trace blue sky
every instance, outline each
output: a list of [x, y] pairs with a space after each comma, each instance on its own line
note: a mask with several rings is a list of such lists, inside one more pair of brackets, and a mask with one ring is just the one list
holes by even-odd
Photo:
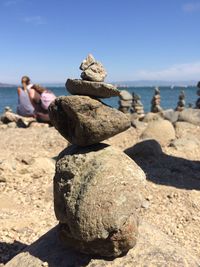
[[193, 1], [187, 0], [80, 0], [0, 0], [0, 82], [16, 83], [20, 81], [20, 77], [25, 74], [30, 76], [34, 82], [64, 82], [69, 77], [78, 78], [80, 74], [79, 65], [88, 53], [92, 53], [96, 59], [103, 63], [108, 73], [107, 81], [116, 81], [146, 79], [151, 80], [200, 80], [200, 0]]

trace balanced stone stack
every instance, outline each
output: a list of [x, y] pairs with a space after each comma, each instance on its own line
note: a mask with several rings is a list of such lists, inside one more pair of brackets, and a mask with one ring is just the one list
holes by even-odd
[[156, 113], [160, 112], [161, 110], [162, 112], [162, 109], [160, 105], [161, 100], [160, 93], [160, 92], [159, 88], [155, 88], [155, 92], [151, 102], [151, 112]]
[[177, 106], [175, 110], [178, 111], [183, 111], [185, 107], [185, 95], [184, 91], [181, 91], [179, 97], [179, 101], [177, 102]]
[[144, 115], [144, 110], [143, 105], [140, 99], [141, 99], [141, 97], [133, 92], [132, 97], [133, 98], [132, 101], [132, 108], [131, 110], [134, 115], [135, 113], [138, 119], [142, 119], [143, 118], [145, 114]]
[[123, 89], [120, 93], [119, 108], [120, 111], [124, 113], [129, 113], [130, 111], [131, 106], [132, 102], [132, 96], [128, 91], [124, 90]]
[[[196, 102], [196, 108], [199, 109], [200, 109], [200, 98], [198, 98]], [[198, 89], [197, 91], [197, 95], [200, 96], [200, 80], [197, 85]]]
[[68, 79], [66, 85], [67, 90], [74, 95], [58, 97], [49, 107], [50, 119], [57, 130], [72, 144], [60, 153], [57, 160], [54, 181], [54, 204], [56, 217], [59, 221], [59, 237], [66, 246], [70, 246], [79, 251], [88, 254], [92, 254], [107, 257], [116, 257], [125, 253], [131, 248], [135, 246], [138, 232], [138, 211], [143, 200], [141, 194], [145, 181], [145, 177], [144, 173], [137, 164], [122, 152], [113, 147], [107, 145], [100, 142], [125, 130], [130, 127], [130, 121], [127, 115], [102, 103], [99, 98], [104, 98], [114, 96], [119, 96], [119, 91], [113, 86], [103, 82], [106, 73], [102, 65], [96, 61], [90, 54], [83, 62], [81, 66], [83, 80], [74, 80]]

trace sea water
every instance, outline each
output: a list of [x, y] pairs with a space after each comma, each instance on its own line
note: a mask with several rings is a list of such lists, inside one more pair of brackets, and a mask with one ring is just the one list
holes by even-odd
[[[194, 107], [196, 101], [198, 97], [196, 94], [197, 88], [195, 87], [185, 87], [187, 88], [179, 87], [160, 87], [161, 103], [161, 107], [164, 109], [170, 109], [170, 108], [174, 109], [176, 106], [178, 101], [178, 97], [181, 91], [184, 90], [185, 94], [186, 108], [190, 103]], [[12, 87], [6, 88], [0, 88], [0, 114], [2, 114], [6, 105], [12, 108], [13, 112], [16, 112], [17, 102], [18, 101], [17, 96], [17, 87]], [[154, 93], [154, 87], [130, 87], [128, 88], [118, 88], [121, 90], [126, 90], [131, 93], [135, 93], [141, 96], [141, 102], [143, 103], [145, 112], [150, 111], [151, 105], [151, 100]], [[56, 96], [66, 95], [70, 95], [69, 94], [64, 87], [47, 87], [51, 90], [55, 93]], [[117, 97], [111, 97], [113, 98], [102, 99], [102, 101], [109, 105], [113, 107], [118, 108], [118, 104], [119, 98]]]

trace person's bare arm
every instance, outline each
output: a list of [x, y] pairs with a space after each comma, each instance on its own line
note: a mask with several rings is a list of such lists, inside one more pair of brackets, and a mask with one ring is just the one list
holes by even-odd
[[21, 88], [19, 87], [18, 86], [17, 91], [18, 95], [20, 95], [20, 92]]
[[40, 96], [35, 90], [31, 88], [28, 93], [29, 93], [29, 97], [31, 102], [34, 107], [36, 103], [37, 104], [38, 104], [40, 100]]

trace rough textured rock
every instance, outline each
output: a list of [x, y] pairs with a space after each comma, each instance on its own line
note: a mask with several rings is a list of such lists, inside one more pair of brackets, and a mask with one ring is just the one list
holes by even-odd
[[69, 243], [78, 250], [85, 253], [109, 257], [115, 257], [125, 253], [136, 244], [138, 231], [137, 230], [138, 221], [137, 216], [137, 211], [140, 207], [143, 199], [140, 193], [144, 187], [145, 183], [145, 174], [132, 160], [119, 150], [104, 144], [100, 144], [81, 149], [76, 146], [67, 147], [59, 156], [56, 165], [56, 173], [54, 179], [54, 204], [56, 216], [60, 223], [60, 236], [64, 243]]
[[118, 96], [120, 95], [120, 91], [114, 86], [112, 84], [93, 82], [89, 81], [85, 81], [77, 79], [68, 79], [66, 83], [66, 88], [71, 94], [76, 95], [83, 95], [101, 98], [107, 98], [111, 97]]
[[103, 82], [106, 76], [107, 76], [107, 72], [105, 70], [103, 66], [100, 62], [95, 62], [91, 65], [81, 73], [81, 78], [84, 80], [92, 81], [97, 82]]
[[182, 121], [183, 121], [191, 123], [195, 125], [199, 125], [200, 127], [200, 111], [199, 109], [195, 109], [187, 108], [189, 109], [184, 109], [179, 115], [179, 119], [177, 120]]
[[109, 107], [103, 104], [99, 101], [86, 96], [67, 96], [65, 97], [59, 97], [50, 105], [49, 109], [49, 113], [51, 121], [55, 127], [70, 143], [75, 144], [82, 146], [85, 146], [97, 143], [106, 139], [129, 128], [130, 126], [130, 120], [126, 115], [119, 111], [115, 109]]
[[93, 55], [89, 54], [83, 62], [81, 63], [80, 68], [80, 69], [84, 71], [81, 74], [81, 78], [84, 80], [99, 82], [103, 82], [105, 78], [107, 75], [107, 73], [103, 66], [100, 62], [96, 61]]
[[174, 140], [175, 138], [175, 131], [173, 126], [170, 122], [166, 120], [161, 119], [159, 120], [153, 121], [149, 123], [147, 127], [144, 131], [141, 136], [141, 139], [154, 139], [156, 140], [163, 145], [169, 144], [171, 140]]
[[173, 140], [173, 142], [169, 145], [171, 146], [178, 150], [185, 151], [185, 150], [194, 152], [199, 150], [200, 142], [198, 139], [193, 136], [189, 136], [185, 137], [184, 139], [184, 137], [177, 139]]
[[135, 247], [129, 251], [129, 253], [123, 257], [114, 259], [113, 261], [108, 261], [101, 259], [93, 259], [90, 257], [65, 248], [61, 245], [57, 236], [57, 226], [48, 232], [38, 240], [31, 245], [21, 253], [16, 256], [4, 266], [7, 267], [17, 267], [21, 266], [26, 267], [40, 267], [44, 266], [59, 267], [82, 266], [93, 267], [105, 267], [138, 266], [145, 267], [143, 266], [164, 267], [174, 266], [185, 267], [196, 267], [200, 266], [200, 260], [191, 254], [191, 252], [182, 248], [177, 245], [158, 229], [144, 222], [139, 227], [139, 238]]
[[190, 137], [196, 133], [200, 130], [200, 127], [197, 126], [188, 122], [179, 121], [175, 123], [175, 127], [176, 135], [177, 138], [185, 137], [187, 138], [189, 134]]
[[87, 59], [84, 59], [80, 66], [80, 70], [84, 70], [83, 71], [85, 70], [91, 65], [95, 62], [95, 59], [92, 54], [90, 54], [85, 58]]

